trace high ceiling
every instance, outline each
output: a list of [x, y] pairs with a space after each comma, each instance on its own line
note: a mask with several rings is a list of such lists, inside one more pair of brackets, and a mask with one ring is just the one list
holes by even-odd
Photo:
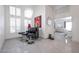
[[64, 7], [68, 7], [70, 5], [50, 5], [51, 7], [55, 9], [59, 9]]

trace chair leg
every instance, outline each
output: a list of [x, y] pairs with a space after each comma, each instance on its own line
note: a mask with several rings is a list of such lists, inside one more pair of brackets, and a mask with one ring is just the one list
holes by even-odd
[[35, 42], [31, 39], [33, 38], [30, 36], [28, 42], [28, 44], [33, 44]]

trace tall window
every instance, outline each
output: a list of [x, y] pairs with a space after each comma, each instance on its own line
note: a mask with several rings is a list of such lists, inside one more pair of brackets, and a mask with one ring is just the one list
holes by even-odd
[[17, 32], [20, 32], [21, 28], [21, 19], [20, 18], [16, 18], [16, 28]]
[[72, 22], [66, 22], [66, 30], [71, 31], [72, 29]]
[[32, 18], [33, 14], [33, 10], [31, 9], [26, 9], [24, 12], [24, 16], [27, 18]]
[[14, 15], [15, 17], [15, 7], [11, 7], [10, 5], [9, 9], [10, 11], [10, 15]]
[[24, 12], [24, 27], [26, 32], [28, 25], [28, 24], [32, 25], [32, 19], [31, 21], [33, 14], [33, 10], [31, 9], [26, 9]]
[[20, 8], [16, 8], [16, 16], [21, 16], [21, 9]]
[[70, 16], [71, 17], [66, 17], [66, 21], [67, 19], [66, 24], [66, 30], [68, 31], [72, 31], [72, 17]]
[[11, 33], [15, 32], [15, 19], [16, 18], [12, 17], [10, 19], [10, 31]]
[[10, 17], [10, 33], [19, 32], [21, 29], [21, 9], [20, 8], [16, 8], [16, 7], [11, 6], [9, 7]]
[[31, 22], [32, 24], [31, 20], [27, 19], [25, 19], [24, 22], [25, 32], [27, 30], [28, 24], [32, 25]]

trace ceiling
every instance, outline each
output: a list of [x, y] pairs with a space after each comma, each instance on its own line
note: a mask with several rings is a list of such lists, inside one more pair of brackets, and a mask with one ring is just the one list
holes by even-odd
[[50, 5], [51, 7], [55, 9], [55, 10], [60, 9], [64, 7], [68, 7], [70, 5]]

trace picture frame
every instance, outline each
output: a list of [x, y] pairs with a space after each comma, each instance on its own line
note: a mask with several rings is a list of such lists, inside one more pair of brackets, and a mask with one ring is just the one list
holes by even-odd
[[41, 28], [42, 27], [41, 20], [41, 16], [38, 16], [34, 18], [34, 26], [37, 27]]

